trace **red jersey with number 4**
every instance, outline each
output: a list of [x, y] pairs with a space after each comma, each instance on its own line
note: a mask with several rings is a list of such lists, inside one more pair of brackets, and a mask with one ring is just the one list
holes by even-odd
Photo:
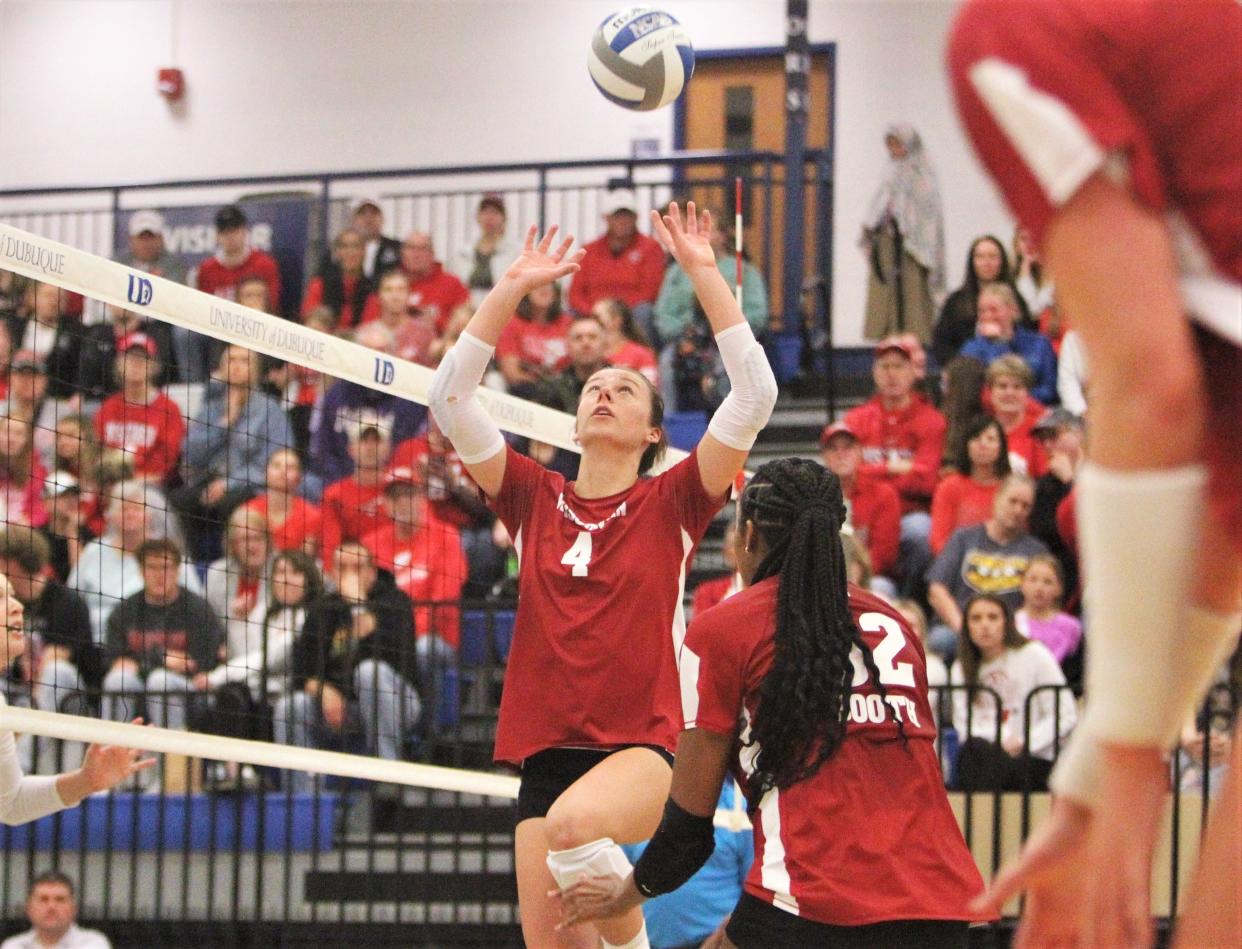
[[1229, 525], [1242, 552], [1242, 465], [1237, 464], [1237, 446], [1242, 434], [1242, 321], [1238, 311], [1242, 286], [1242, 111], [1238, 107], [1242, 68], [1237, 39], [1242, 33], [1242, 6], [1235, 0], [1132, 0], [1126, 3], [1068, 0], [1055, 3], [999, 3], [974, 0], [963, 7], [951, 32], [948, 60], [959, 113], [976, 150], [1016, 216], [1039, 240], [1056, 214], [1100, 170], [1127, 185], [1137, 199], [1166, 220], [1175, 253], [1183, 308], [1202, 327], [1196, 340], [1207, 381], [1209, 418], [1205, 454], [1211, 474], [1210, 493], [1215, 518]]
[[[819, 923], [848, 926], [917, 919], [982, 920], [966, 906], [985, 887], [949, 804], [933, 740], [937, 732], [928, 699], [925, 660], [921, 643], [903, 618], [884, 601], [851, 584], [849, 610], [872, 651], [888, 703], [873, 686], [857, 649], [851, 657], [855, 670], [845, 739], [835, 754], [813, 776], [784, 789], [768, 790], [752, 814], [756, 857], [743, 886], [748, 893], [786, 911]], [[680, 658], [685, 726], [742, 739], [733, 771], [747, 793], [759, 747], [746, 744], [758, 704], [761, 684], [773, 661], [778, 578], [769, 578], [737, 594], [692, 622]], [[887, 708], [904, 722], [905, 742]]]
[[681, 724], [676, 656], [686, 632], [682, 603], [688, 567], [695, 548], [726, 498], [708, 496], [703, 486], [695, 453], [656, 477], [641, 479], [625, 492], [598, 499], [581, 499], [567, 480], [508, 448], [503, 484], [493, 505], [509, 532], [519, 556], [519, 605], [501, 705], [495, 748], [495, 760], [517, 764], [534, 753], [552, 747], [613, 747], [626, 744], [654, 744], [674, 751]]

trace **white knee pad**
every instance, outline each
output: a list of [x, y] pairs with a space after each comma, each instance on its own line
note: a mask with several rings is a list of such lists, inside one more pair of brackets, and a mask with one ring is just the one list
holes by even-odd
[[577, 882], [584, 875], [591, 877], [614, 875], [624, 878], [632, 871], [632, 865], [621, 848], [610, 838], [602, 838], [572, 849], [548, 852], [547, 865], [562, 891]]

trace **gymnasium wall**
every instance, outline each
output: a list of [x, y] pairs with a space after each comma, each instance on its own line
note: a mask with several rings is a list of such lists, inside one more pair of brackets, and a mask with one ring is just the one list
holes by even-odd
[[[0, 0], [0, 189], [165, 179], [628, 154], [634, 138], [672, 139], [672, 111], [630, 115], [596, 94], [584, 69], [587, 40], [594, 26], [624, 0], [412, 0], [408, 2], [176, 2], [172, 0]], [[906, 119], [920, 129], [941, 181], [945, 201], [950, 285], [957, 283], [970, 238], [987, 229], [1008, 237], [1008, 218], [969, 152], [955, 121], [941, 65], [943, 41], [955, 4], [938, 0], [811, 0], [810, 40], [838, 43], [836, 250], [834, 254], [836, 343], [859, 343], [866, 274], [854, 240], [884, 158], [882, 135], [887, 122]], [[784, 0], [667, 0], [701, 49], [782, 46]], [[189, 87], [184, 107], [170, 109], [154, 90], [156, 68], [174, 63], [185, 70]]]

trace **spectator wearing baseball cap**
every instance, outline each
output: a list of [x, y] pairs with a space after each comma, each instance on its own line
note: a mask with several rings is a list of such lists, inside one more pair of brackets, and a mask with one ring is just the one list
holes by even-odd
[[[159, 210], [149, 209], [134, 210], [127, 221], [128, 253], [120, 257], [120, 262], [134, 269], [180, 283], [186, 283], [187, 268], [183, 259], [167, 252], [164, 235], [168, 225]], [[183, 351], [190, 351], [192, 331], [165, 324], [163, 338], [158, 339], [165, 373], [172, 374], [178, 370], [172, 355], [176, 351], [178, 358]], [[110, 380], [113, 350], [109, 347], [107, 357], [102, 364], [103, 374], [97, 377], [93, 370], [84, 369], [84, 385]], [[94, 398], [102, 398], [114, 391], [110, 383], [103, 389]], [[88, 334], [97, 327], [88, 327]]]
[[158, 386], [169, 381], [176, 346], [174, 328], [169, 324], [146, 318], [142, 313], [109, 304], [105, 309], [107, 321], [85, 328], [79, 366], [79, 387], [89, 412], [106, 398], [119, 390], [121, 381], [117, 371], [119, 350], [118, 343], [123, 339], [134, 334], [139, 334], [151, 340], [155, 347], [159, 368], [153, 383]]
[[[252, 247], [249, 238], [249, 220], [238, 205], [227, 205], [216, 213], [217, 251], [200, 264], [192, 282], [199, 290], [232, 301], [236, 301], [238, 287], [246, 278], [259, 277], [267, 283], [269, 306], [273, 312], [281, 313], [281, 280], [277, 261], [269, 253]], [[208, 338], [197, 334], [183, 362], [181, 352], [177, 353], [183, 381], [206, 381], [218, 355], [219, 347], [208, 345]]]
[[1080, 600], [1078, 557], [1074, 538], [1063, 533], [1061, 525], [1072, 521], [1073, 496], [1077, 473], [1084, 460], [1085, 426], [1083, 418], [1063, 408], [1048, 409], [1035, 425], [1032, 433], [1043, 445], [1048, 462], [1048, 471], [1036, 481], [1035, 498], [1030, 517], [1030, 532], [1045, 544], [1062, 565], [1065, 575], [1065, 605], [1073, 610]]
[[155, 341], [145, 333], [133, 332], [117, 342], [116, 369], [121, 388], [106, 400], [95, 415], [94, 424], [99, 441], [103, 446], [122, 452], [130, 463], [135, 477], [161, 484], [166, 483], [178, 461], [185, 435], [185, 426], [179, 407], [158, 389], [156, 382], [160, 364]]
[[503, 197], [496, 193], [487, 193], [480, 199], [475, 217], [479, 230], [479, 235], [475, 243], [461, 247], [449, 261], [449, 268], [469, 289], [471, 302], [476, 308], [508, 266], [521, 253], [521, 245], [506, 234], [507, 212]]
[[880, 479], [859, 475], [863, 456], [859, 438], [845, 422], [837, 422], [825, 428], [820, 437], [821, 459], [827, 469], [837, 475], [849, 508], [849, 524], [857, 540], [867, 548], [871, 561], [873, 574], [872, 589], [889, 596], [895, 595], [896, 586], [892, 579], [896, 570], [899, 551], [901, 511], [899, 498], [894, 488]]
[[364, 196], [352, 202], [352, 213], [351, 228], [360, 235], [364, 243], [363, 273], [370, 281], [378, 283], [378, 279], [386, 272], [399, 266], [401, 262], [401, 241], [383, 234], [383, 210], [377, 198]]
[[134, 269], [184, 283], [185, 269], [183, 262], [167, 253], [164, 240], [166, 225], [164, 217], [157, 209], [142, 209], [131, 213], [127, 226], [129, 254], [121, 262]]
[[872, 372], [876, 393], [868, 402], [851, 410], [843, 419], [857, 438], [864, 454], [859, 474], [885, 482], [898, 493], [902, 511], [899, 559], [900, 590], [903, 596], [920, 595], [924, 575], [931, 561], [929, 541], [931, 529], [930, 502], [937, 482], [946, 431], [945, 418], [916, 390], [917, 370], [910, 346], [899, 337], [882, 340], [875, 350]]
[[384, 523], [364, 537], [362, 543], [371, 553], [378, 568], [391, 572], [398, 586], [412, 601], [417, 656], [424, 681], [432, 681], [437, 673], [454, 661], [460, 637], [460, 607], [461, 589], [467, 577], [467, 566], [457, 528], [435, 517], [427, 498], [426, 485], [421, 473], [408, 465], [392, 468], [386, 475], [383, 499]]
[[392, 446], [393, 419], [368, 406], [342, 415], [337, 421], [346, 438], [348, 455], [353, 465], [352, 473], [328, 485], [323, 492], [321, 507], [322, 523], [322, 560], [326, 570], [331, 571], [336, 550], [344, 542], [357, 541], [385, 524], [385, 514], [382, 503]]
[[605, 298], [619, 298], [634, 310], [641, 323], [649, 323], [649, 315], [659, 293], [665, 270], [665, 254], [657, 241], [638, 232], [637, 201], [630, 189], [617, 189], [606, 193], [601, 209], [607, 229], [599, 238], [585, 245], [585, 254], [579, 271], [573, 276], [568, 299], [570, 308], [580, 314], [589, 314], [595, 303]]
[[46, 467], [51, 467], [55, 446], [55, 431], [58, 414], [64, 411], [60, 404], [47, 397], [49, 384], [45, 361], [31, 350], [23, 349], [13, 355], [10, 362], [9, 389], [4, 400], [0, 404], [0, 415], [22, 420], [32, 426], [35, 457]]

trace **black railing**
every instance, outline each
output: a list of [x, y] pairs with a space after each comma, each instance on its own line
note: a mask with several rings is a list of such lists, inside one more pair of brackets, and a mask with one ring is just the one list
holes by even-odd
[[[130, 789], [93, 797], [79, 807], [22, 827], [0, 829], [4, 866], [0, 897], [15, 921], [30, 881], [40, 871], [55, 866], [78, 880], [82, 918], [113, 933], [117, 945], [344, 945], [351, 930], [356, 942], [380, 945], [520, 945], [511, 852], [515, 810], [511, 800], [328, 779], [302, 795], [262, 770], [258, 787], [222, 792], [202, 783], [202, 762], [167, 757], [158, 789]], [[513, 618], [512, 610], [495, 604], [469, 604], [463, 612], [461, 644], [453, 660], [436, 662], [423, 686], [425, 723], [408, 722], [409, 758], [487, 768]], [[963, 833], [986, 878], [992, 876], [1048, 811], [1048, 795], [1032, 786], [961, 789], [955, 759], [970, 736], [1001, 742], [1001, 698], [987, 687], [947, 686], [932, 689], [933, 708], [938, 709], [940, 758]], [[1171, 795], [1174, 812], [1168, 860], [1156, 867], [1156, 913], [1171, 917], [1178, 906], [1179, 865], [1191, 845], [1176, 809], [1192, 807], [1202, 821], [1210, 795], [1218, 788], [1208, 767], [1194, 790]], [[1236, 697], [1224, 687], [1214, 691], [1199, 722], [1204, 742], [1201, 760], [1211, 763], [1211, 739], [1235, 719]], [[1027, 696], [1027, 723], [1035, 704], [1050, 701], [1058, 722], [1062, 703], [1075, 701], [1068, 688], [1047, 686]], [[57, 742], [35, 744], [34, 757], [52, 756], [53, 769], [69, 766], [77, 759], [72, 750]], [[1176, 788], [1187, 768], [1175, 762], [1171, 778]], [[1065, 736], [1058, 728], [1052, 753], [1058, 753]], [[355, 741], [351, 750], [369, 751]]]

